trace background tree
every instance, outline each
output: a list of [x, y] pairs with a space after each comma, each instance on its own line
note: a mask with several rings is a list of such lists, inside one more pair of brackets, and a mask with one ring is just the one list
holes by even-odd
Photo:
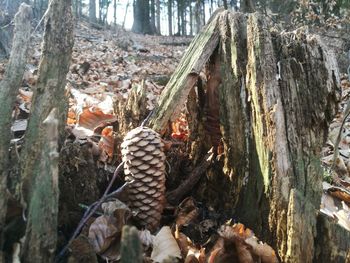
[[89, 21], [92, 23], [96, 23], [96, 0], [89, 0]]
[[172, 11], [172, 6], [173, 2], [172, 0], [168, 0], [167, 8], [168, 12], [168, 31], [170, 36], [174, 35], [173, 34], [172, 25], [173, 16]]
[[156, 33], [152, 29], [150, 17], [150, 5], [148, 0], [134, 0], [133, 9], [134, 19], [132, 29], [132, 30], [135, 33], [148, 34], [152, 34]]

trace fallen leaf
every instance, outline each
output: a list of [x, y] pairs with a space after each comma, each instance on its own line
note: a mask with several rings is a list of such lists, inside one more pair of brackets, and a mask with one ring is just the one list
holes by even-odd
[[78, 122], [79, 126], [92, 130], [93, 130], [102, 125], [110, 122], [114, 122], [118, 119], [115, 115], [111, 114], [105, 114], [101, 109], [92, 107], [93, 108], [85, 108], [81, 114], [79, 116], [79, 120]]
[[246, 239], [244, 241], [252, 247], [252, 251], [255, 255], [259, 257], [261, 261], [261, 263], [277, 263], [278, 261], [274, 249], [265, 243], [258, 243], [258, 239], [254, 236], [253, 236]]
[[176, 220], [175, 222], [178, 227], [181, 228], [181, 226], [184, 226], [196, 220], [199, 214], [199, 210], [196, 205], [195, 201], [192, 197], [188, 197], [182, 201], [176, 210], [175, 215], [176, 213]]
[[112, 247], [120, 247], [114, 242], [120, 240], [122, 228], [121, 230], [118, 226], [116, 219], [112, 216], [106, 216], [104, 215], [97, 218], [91, 225], [89, 229], [89, 236], [88, 234], [90, 244], [91, 244], [96, 252], [102, 256], [110, 260], [116, 260], [120, 258], [119, 250], [117, 249], [113, 251], [108, 250]]
[[170, 257], [181, 258], [181, 252], [179, 247], [168, 226], [163, 226], [154, 239], [153, 249], [151, 255], [151, 259], [155, 261], [156, 262], [162, 262]]
[[113, 127], [111, 126], [107, 126], [102, 130], [101, 135], [101, 136], [99, 144], [100, 149], [106, 152], [109, 158], [111, 159], [113, 158], [114, 150], [114, 143], [115, 139], [113, 133]]

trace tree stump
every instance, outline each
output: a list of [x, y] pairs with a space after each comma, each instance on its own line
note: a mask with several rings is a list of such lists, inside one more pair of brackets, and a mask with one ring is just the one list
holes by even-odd
[[[31, 32], [31, 28], [30, 21], [32, 14], [30, 6], [23, 4], [20, 8], [14, 19], [15, 23], [15, 33], [13, 41], [13, 46], [10, 59], [6, 71], [4, 78], [0, 83], [0, 251], [2, 250], [4, 243], [3, 236], [4, 234], [5, 220], [7, 209], [7, 192], [8, 176], [10, 165], [9, 152], [11, 137], [11, 125], [12, 113], [19, 87], [21, 83], [24, 72], [27, 59], [27, 53]], [[0, 262], [2, 262], [2, 257], [0, 254]], [[0, 33], [0, 40], [1, 38], [1, 31]]]
[[[213, 15], [211, 21], [193, 41], [163, 92], [158, 107], [151, 118], [151, 125], [158, 131], [162, 131], [184, 105], [188, 97], [188, 110], [191, 117], [189, 126], [193, 142], [192, 149], [208, 149], [212, 146], [218, 150], [219, 157], [215, 167], [207, 170], [207, 177], [202, 180], [202, 192], [197, 192], [198, 196], [229, 217], [233, 217], [253, 229], [261, 239], [273, 245], [282, 262], [327, 262], [344, 262], [350, 245], [350, 238], [338, 238], [333, 240], [331, 251], [322, 248], [331, 236], [349, 236], [348, 232], [319, 215], [319, 210], [322, 191], [322, 169], [320, 165], [320, 153], [328, 133], [328, 126], [336, 112], [340, 94], [340, 84], [336, 60], [318, 36], [305, 34], [302, 32], [284, 33], [277, 32], [263, 16], [256, 13], [247, 15], [225, 11], [221, 11]], [[193, 150], [193, 160], [198, 160], [204, 156], [204, 150]], [[204, 84], [199, 75], [205, 73]], [[202, 70], [206, 63], [206, 72]]]

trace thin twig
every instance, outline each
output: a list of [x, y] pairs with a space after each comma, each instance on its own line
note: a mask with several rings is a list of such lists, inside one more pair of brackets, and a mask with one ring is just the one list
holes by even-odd
[[143, 128], [148, 121], [154, 112], [154, 110], [153, 110], [151, 111], [150, 111], [146, 118], [145, 118], [141, 124], [141, 128], [142, 126]]
[[51, 3], [52, 0], [48, 3], [48, 7], [42, 17], [39, 21], [37, 25], [32, 33], [32, 35], [35, 33], [41, 24], [43, 20], [44, 20], [47, 15], [48, 14]]
[[113, 175], [113, 177], [106, 189], [103, 195], [99, 200], [88, 207], [83, 216], [72, 236], [66, 245], [60, 252], [57, 256], [54, 262], [58, 262], [60, 258], [62, 258], [65, 254], [72, 242], [78, 235], [85, 224], [91, 216], [95, 214], [96, 211], [105, 200], [109, 197], [118, 193], [122, 192], [126, 186], [130, 184], [132, 182], [127, 182], [118, 189], [110, 194], [108, 194], [114, 182], [118, 176], [119, 172], [122, 170], [124, 163], [125, 162], [121, 162], [116, 169]]

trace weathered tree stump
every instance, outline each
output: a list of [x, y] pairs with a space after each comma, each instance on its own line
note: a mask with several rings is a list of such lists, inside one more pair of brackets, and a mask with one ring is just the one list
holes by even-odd
[[43, 126], [45, 129], [45, 136], [46, 142], [40, 157], [41, 161], [33, 186], [33, 191], [29, 206], [28, 220], [26, 228], [26, 238], [23, 249], [25, 257], [22, 262], [53, 262], [55, 253], [57, 237], [57, 232], [58, 198], [59, 194], [58, 181], [58, 128], [57, 110], [54, 108], [49, 115], [43, 122]]
[[[336, 112], [340, 94], [340, 85], [336, 60], [317, 36], [301, 33], [280, 33], [274, 30], [264, 17], [256, 13], [247, 15], [223, 11], [214, 15], [211, 21], [193, 41], [184, 57], [162, 94], [159, 105], [151, 119], [151, 123], [154, 129], [161, 131], [166, 128], [168, 121], [174, 119], [190, 94], [189, 109], [191, 134], [204, 138], [211, 138], [209, 146], [207, 140], [193, 138], [194, 142], [193, 148], [209, 149], [210, 145], [216, 148], [223, 146], [223, 154], [215, 166], [207, 171], [214, 180], [204, 178], [202, 182], [202, 192], [196, 193], [209, 204], [213, 205], [229, 217], [234, 217], [254, 230], [261, 239], [273, 244], [282, 262], [331, 262], [344, 262], [350, 245], [350, 238], [338, 238], [332, 241], [332, 251], [321, 249], [331, 236], [349, 236], [348, 232], [318, 215], [322, 191], [322, 169], [320, 165], [320, 152], [327, 136], [329, 124]], [[206, 85], [198, 81], [200, 72], [206, 62]], [[203, 150], [194, 150], [193, 158], [197, 160], [204, 155]], [[219, 138], [217, 132], [216, 126], [220, 128]]]
[[[25, 144], [21, 153], [22, 201], [28, 213], [28, 220], [26, 228], [26, 236], [21, 257], [21, 262], [49, 262], [53, 261], [54, 250], [56, 246], [58, 199], [57, 157], [50, 156], [51, 153], [48, 144], [57, 143], [55, 151], [59, 151], [59, 137], [63, 132], [66, 124], [67, 106], [67, 99], [65, 92], [66, 75], [69, 69], [73, 44], [73, 18], [71, 10], [71, 0], [52, 0], [49, 5], [46, 20], [44, 38], [38, 76], [38, 81], [34, 92], [29, 122], [25, 137]], [[44, 121], [55, 107], [56, 111], [56, 128], [58, 135], [51, 138], [47, 136], [48, 128]], [[45, 139], [51, 139], [50, 143]]]
[[[1, 252], [4, 242], [3, 237], [4, 233], [3, 232], [5, 225], [5, 220], [7, 208], [7, 179], [10, 167], [9, 152], [10, 142], [12, 138], [10, 129], [11, 127], [12, 112], [15, 102], [19, 86], [20, 86], [24, 72], [27, 59], [27, 52], [31, 31], [30, 21], [32, 13], [30, 6], [23, 4], [14, 19], [15, 23], [15, 33], [13, 41], [13, 47], [4, 78], [0, 83], [0, 250]], [[2, 262], [2, 257], [0, 251], [0, 262]]]

